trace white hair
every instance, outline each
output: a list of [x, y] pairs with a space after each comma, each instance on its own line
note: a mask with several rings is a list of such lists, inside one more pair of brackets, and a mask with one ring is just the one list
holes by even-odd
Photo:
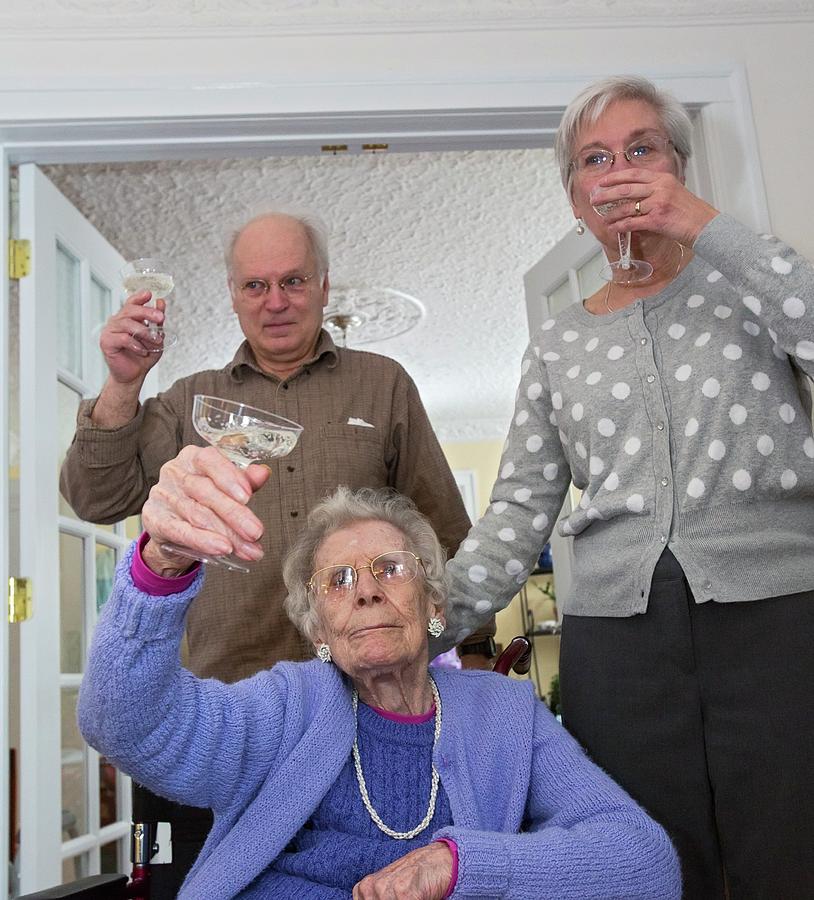
[[622, 100], [639, 100], [648, 104], [656, 111], [679, 159], [679, 175], [683, 175], [686, 164], [691, 155], [692, 122], [684, 106], [668, 92], [661, 90], [646, 78], [635, 75], [621, 75], [606, 78], [589, 85], [574, 98], [565, 110], [555, 138], [555, 154], [560, 170], [562, 182], [570, 199], [574, 168], [572, 164], [575, 143], [579, 133], [585, 126], [594, 124], [610, 104]]
[[342, 485], [337, 490], [314, 507], [309, 514], [306, 527], [286, 555], [283, 565], [283, 578], [288, 591], [284, 606], [291, 621], [309, 641], [316, 637], [317, 617], [307, 583], [314, 571], [316, 555], [323, 541], [330, 535], [356, 522], [369, 521], [384, 522], [398, 530], [405, 538], [405, 548], [422, 559], [424, 571], [424, 593], [434, 605], [440, 608], [445, 606], [448, 593], [448, 580], [445, 569], [446, 553], [439, 541], [430, 522], [415, 506], [412, 500], [389, 488], [379, 489], [363, 488], [355, 492]]

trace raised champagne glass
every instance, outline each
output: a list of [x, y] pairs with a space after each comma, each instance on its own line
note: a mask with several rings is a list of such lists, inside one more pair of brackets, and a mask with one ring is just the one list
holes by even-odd
[[[609, 261], [600, 271], [600, 276], [607, 281], [619, 284], [632, 284], [648, 279], [653, 273], [653, 267], [648, 261], [632, 258], [631, 253], [631, 232], [618, 233], [619, 259], [615, 261]], [[592, 206], [599, 216], [605, 217], [612, 209], [631, 201], [624, 200], [622, 201], [612, 201]]]
[[[297, 443], [302, 432], [302, 426], [290, 420], [240, 402], [198, 394], [194, 398], [192, 417], [193, 425], [197, 433], [238, 467], [244, 469], [254, 463], [266, 463], [290, 453]], [[220, 565], [230, 570], [247, 573], [251, 570], [247, 562], [234, 556], [215, 556], [172, 543], [163, 543], [160, 548], [168, 552], [213, 565]]]
[[[123, 267], [120, 273], [123, 286], [128, 296], [143, 291], [151, 291], [153, 301], [166, 298], [174, 289], [174, 280], [168, 264], [162, 259], [152, 257], [132, 260]], [[160, 353], [176, 344], [178, 339], [175, 333], [145, 319], [144, 323], [148, 330], [139, 343], [148, 351], [154, 353]]]

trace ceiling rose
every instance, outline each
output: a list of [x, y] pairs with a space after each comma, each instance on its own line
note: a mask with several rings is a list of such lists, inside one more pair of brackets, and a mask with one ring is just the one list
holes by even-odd
[[416, 298], [394, 289], [382, 287], [339, 287], [331, 287], [330, 300], [324, 312], [324, 326], [343, 347], [349, 340], [353, 345], [383, 341], [398, 336], [416, 327], [425, 315], [425, 308]]

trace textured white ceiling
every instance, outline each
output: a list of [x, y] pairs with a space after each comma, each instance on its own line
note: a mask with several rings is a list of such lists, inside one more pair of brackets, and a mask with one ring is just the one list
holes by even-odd
[[230, 308], [222, 258], [222, 231], [240, 220], [246, 210], [262, 208], [265, 202], [295, 202], [320, 212], [331, 229], [331, 280], [335, 286], [396, 289], [421, 300], [427, 315], [416, 329], [395, 339], [363, 347], [398, 359], [415, 378], [436, 430], [444, 440], [473, 440], [503, 437], [510, 418], [521, 352], [528, 341], [522, 276], [572, 225], [572, 217], [563, 194], [551, 149], [397, 154], [58, 166], [45, 167], [46, 173], [124, 256], [162, 255], [172, 258], [177, 288], [169, 300], [168, 316], [182, 340], [162, 360], [161, 386], [196, 369], [224, 365], [242, 337]]

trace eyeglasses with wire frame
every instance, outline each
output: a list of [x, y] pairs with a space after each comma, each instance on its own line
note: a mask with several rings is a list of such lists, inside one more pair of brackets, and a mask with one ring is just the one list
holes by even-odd
[[256, 300], [266, 297], [276, 284], [286, 296], [294, 297], [303, 295], [307, 289], [308, 282], [314, 278], [314, 274], [303, 274], [293, 273], [282, 278], [277, 281], [270, 282], [261, 278], [250, 278], [240, 284], [238, 290], [243, 297], [249, 300]]
[[666, 157], [673, 145], [670, 140], [659, 134], [649, 132], [639, 137], [622, 150], [614, 152], [598, 144], [582, 149], [571, 161], [572, 168], [581, 174], [600, 175], [610, 171], [618, 155], [624, 155], [625, 159], [634, 167], [645, 168], [658, 164]]
[[370, 560], [368, 565], [356, 567], [348, 564], [328, 566], [315, 571], [307, 583], [307, 587], [315, 597], [327, 599], [340, 599], [353, 593], [356, 588], [360, 572], [365, 569], [369, 569], [374, 579], [383, 587], [409, 584], [425, 569], [423, 561], [417, 555], [405, 550], [395, 550], [381, 554]]

